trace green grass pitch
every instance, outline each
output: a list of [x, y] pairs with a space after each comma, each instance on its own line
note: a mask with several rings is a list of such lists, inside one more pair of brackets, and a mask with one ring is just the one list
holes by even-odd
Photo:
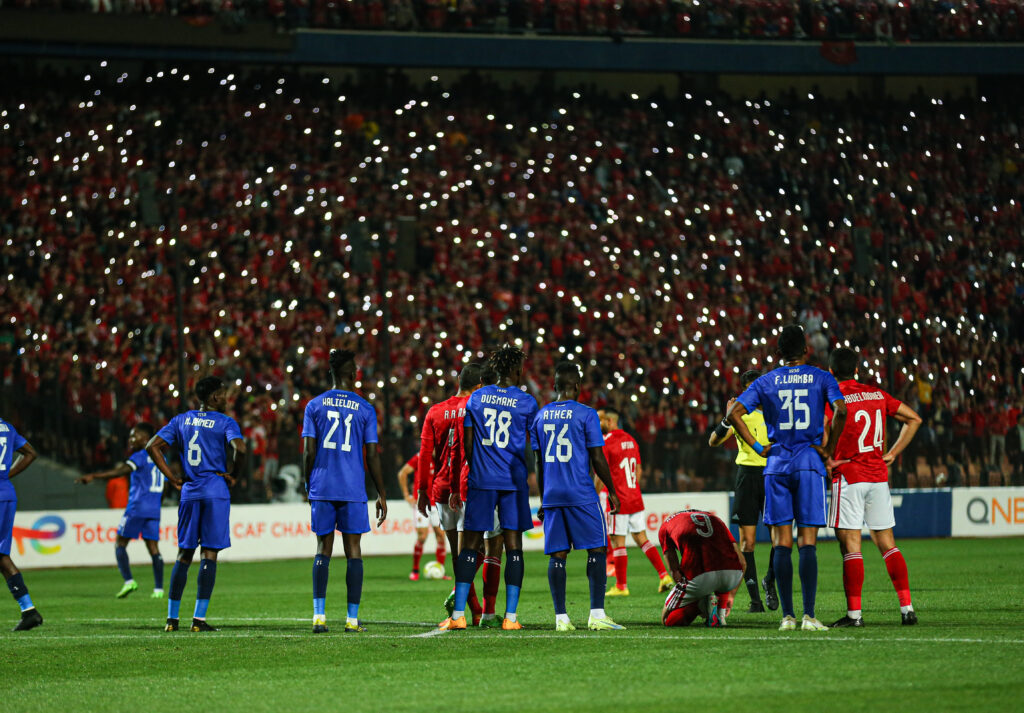
[[[529, 552], [520, 614], [523, 632], [470, 631], [423, 637], [444, 615], [441, 606], [450, 582], [408, 580], [409, 557], [367, 558], [361, 617], [370, 631], [361, 635], [343, 635], [345, 561], [334, 560], [327, 605], [331, 634], [313, 637], [311, 630], [311, 560], [221, 565], [208, 619], [222, 630], [211, 634], [162, 633], [166, 602], [148, 599], [152, 575], [147, 565], [133, 568], [141, 589], [124, 601], [113, 598], [121, 583], [113, 563], [109, 569], [26, 571], [26, 581], [46, 623], [32, 633], [8, 633], [18, 618], [14, 602], [7, 601], [0, 640], [1, 709], [7, 713], [54, 710], [135, 712], [304, 711], [659, 711], [665, 710], [878, 711], [1020, 710], [1024, 678], [1024, 540], [912, 540], [899, 543], [907, 558], [920, 626], [901, 628], [896, 598], [878, 553], [866, 542], [865, 629], [778, 633], [779, 614], [746, 615], [747, 597], [742, 588], [727, 629], [665, 629], [659, 625], [661, 603], [653, 570], [639, 550], [630, 549], [630, 598], [607, 600], [608, 614], [628, 627], [626, 631], [555, 634], [543, 554]], [[840, 558], [835, 543], [819, 545], [820, 577], [817, 614], [826, 624], [844, 613]], [[584, 554], [572, 553], [569, 565], [569, 612], [577, 626], [585, 625], [588, 606]], [[183, 626], [191, 613], [197, 568], [193, 565], [182, 608]], [[758, 550], [759, 567], [765, 567], [766, 548]]]

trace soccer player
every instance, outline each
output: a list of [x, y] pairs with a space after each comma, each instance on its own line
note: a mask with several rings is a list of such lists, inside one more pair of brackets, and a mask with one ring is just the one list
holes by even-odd
[[[197, 547], [201, 547], [201, 563], [197, 581], [197, 594], [191, 632], [217, 631], [205, 621], [215, 583], [218, 553], [230, 546], [230, 491], [244, 463], [246, 448], [237, 421], [223, 413], [227, 403], [228, 391], [220, 377], [208, 376], [199, 380], [195, 388], [200, 408], [176, 416], [149, 441], [146, 450], [153, 462], [166, 479], [182, 489], [178, 515], [178, 553], [172, 572], [168, 597], [168, 614], [164, 631], [178, 631], [181, 599], [187, 580], [188, 571]], [[185, 481], [178, 480], [166, 461], [165, 451], [173, 447], [180, 452]]]
[[[843, 579], [847, 602], [847, 614], [831, 625], [837, 627], [862, 627], [861, 595], [864, 578], [861, 526], [866, 525], [881, 554], [898, 597], [903, 625], [914, 625], [918, 621], [912, 604], [906, 563], [894, 540], [895, 519], [888, 483], [888, 467], [905, 449], [923, 422], [914, 410], [877, 387], [856, 380], [859, 357], [854, 350], [842, 346], [831, 353], [830, 370], [839, 382], [840, 391], [844, 396], [851, 427], [844, 430], [836, 446], [829, 524], [835, 528], [843, 559]], [[905, 425], [894, 443], [886, 452], [886, 417], [892, 417]]]
[[376, 506], [377, 526], [382, 525], [387, 513], [386, 494], [382, 478], [378, 445], [377, 415], [373, 406], [354, 392], [357, 370], [353, 351], [333, 350], [328, 358], [334, 387], [312, 399], [306, 406], [303, 423], [303, 469], [311, 510], [312, 529], [317, 538], [317, 551], [313, 566], [313, 634], [327, 633], [325, 606], [330, 564], [336, 529], [343, 534], [343, 545], [346, 558], [347, 613], [345, 633], [365, 632], [358, 616], [363, 579], [363, 562], [361, 558], [361, 535], [370, 531], [365, 478], [367, 468], [378, 492]]
[[628, 556], [625, 546], [625, 538], [627, 531], [650, 561], [659, 577], [659, 592], [667, 591], [673, 584], [656, 545], [649, 540], [646, 533], [646, 519], [640, 484], [642, 480], [642, 466], [638, 444], [633, 437], [619, 428], [619, 412], [611, 407], [597, 410], [604, 439], [603, 452], [610, 469], [615, 492], [620, 502], [618, 513], [608, 516], [610, 542], [614, 557], [614, 572], [617, 583], [607, 591], [606, 596], [629, 596], [627, 580]]
[[21, 610], [21, 620], [12, 631], [23, 631], [32, 629], [43, 624], [43, 619], [34, 605], [24, 582], [22, 575], [9, 556], [13, 540], [13, 527], [17, 503], [16, 493], [10, 481], [25, 470], [37, 457], [35, 450], [15, 429], [10, 423], [0, 418], [0, 570], [6, 581], [8, 588]]
[[[828, 630], [814, 615], [818, 570], [816, 552], [817, 529], [826, 523], [826, 464], [831, 458], [846, 421], [846, 405], [835, 378], [828, 372], [806, 364], [808, 350], [804, 329], [797, 324], [782, 328], [778, 341], [778, 353], [784, 365], [755, 380], [740, 396], [728, 413], [729, 420], [739, 437], [758, 454], [766, 457], [764, 521], [771, 529], [775, 553], [773, 557], [776, 581], [784, 615], [779, 630], [794, 630], [797, 625], [794, 612], [792, 586], [792, 520], [796, 520], [799, 536], [799, 570], [802, 590], [804, 615], [801, 624], [803, 630]], [[760, 407], [763, 411], [770, 445], [762, 446], [750, 431], [742, 417]], [[825, 420], [824, 409], [830, 403], [834, 412], [827, 442], [822, 446]]]
[[597, 411], [578, 402], [581, 380], [579, 368], [571, 362], [562, 362], [555, 369], [556, 400], [539, 410], [531, 425], [530, 440], [535, 454], [537, 479], [542, 498], [537, 517], [544, 523], [545, 552], [549, 557], [548, 579], [556, 616], [555, 631], [575, 631], [566, 609], [566, 559], [570, 549], [587, 549], [587, 574], [590, 586], [590, 610], [588, 628], [592, 630], [621, 630], [625, 628], [612, 620], [604, 611], [605, 589], [607, 578], [604, 561], [607, 534], [604, 514], [590, 475], [591, 466], [607, 490], [610, 515], [616, 517], [620, 504], [603, 449], [605, 445]]
[[525, 360], [524, 352], [513, 346], [507, 345], [492, 354], [490, 361], [500, 377], [496, 385], [480, 387], [467, 401], [463, 430], [465, 461], [469, 464], [462, 545], [455, 567], [456, 593], [452, 614], [438, 627], [444, 630], [461, 630], [466, 628], [465, 609], [484, 533], [494, 528], [494, 514], [497, 507], [504, 546], [509, 558], [505, 566], [506, 605], [502, 630], [518, 630], [522, 628], [516, 617], [523, 576], [522, 533], [533, 527], [525, 455], [529, 427], [538, 410], [536, 400], [520, 388]]
[[154, 427], [148, 423], [138, 423], [129, 432], [128, 445], [132, 453], [126, 460], [111, 469], [84, 475], [76, 481], [85, 485], [95, 480], [106, 480], [130, 475], [130, 487], [128, 504], [118, 528], [115, 546], [115, 557], [119, 571], [123, 579], [123, 586], [115, 596], [120, 599], [126, 597], [139, 588], [132, 575], [126, 548], [129, 542], [141, 535], [152, 560], [154, 587], [151, 597], [155, 599], [163, 598], [164, 563], [159, 550], [160, 510], [165, 481], [163, 475], [145, 450], [145, 446], [154, 434]]
[[659, 541], [669, 564], [675, 584], [663, 607], [662, 618], [664, 626], [688, 626], [700, 615], [704, 616], [706, 625], [712, 627], [726, 626], [726, 614], [731, 607], [732, 594], [742, 581], [744, 561], [728, 527], [723, 521], [711, 513], [697, 510], [684, 510], [673, 515], [663, 523], [658, 533]]
[[414, 512], [416, 535], [416, 541], [413, 552], [413, 567], [408, 579], [416, 582], [420, 577], [419, 568], [426, 540], [432, 528], [434, 532], [436, 545], [436, 559], [443, 566], [446, 558], [445, 535], [440, 526], [434, 505], [429, 504], [424, 513], [420, 512], [417, 506], [417, 499], [410, 490], [409, 480], [417, 481], [420, 453], [416, 453], [398, 472], [398, 480], [403, 496], [412, 508]]
[[[765, 611], [758, 587], [756, 561], [754, 556], [757, 522], [763, 516], [764, 498], [764, 467], [767, 459], [757, 453], [741, 439], [737, 439], [738, 450], [735, 461], [737, 466], [734, 505], [732, 521], [738, 525], [742, 552], [745, 562], [745, 582], [751, 602], [747, 613], [761, 613]], [[767, 429], [761, 408], [742, 416], [749, 430], [762, 447], [769, 445]], [[768, 608], [775, 611], [779, 605], [775, 588], [773, 567], [774, 549], [769, 556], [768, 570], [762, 583]], [[723, 445], [735, 431], [725, 417], [709, 436], [709, 445], [715, 447]], [[748, 370], [741, 375], [741, 383], [745, 389], [762, 374], [757, 370]], [[732, 408], [735, 398], [727, 403], [727, 412]]]

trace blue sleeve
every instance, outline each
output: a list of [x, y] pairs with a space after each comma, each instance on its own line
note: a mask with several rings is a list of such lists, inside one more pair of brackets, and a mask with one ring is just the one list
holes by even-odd
[[[531, 397], [530, 398], [531, 403], [530, 405], [527, 419], [527, 423], [533, 423], [538, 420], [539, 410], [536, 400]], [[533, 434], [528, 430], [527, 435], [530, 439], [532, 443], [533, 439]], [[539, 434], [540, 434], [540, 428], [538, 425], [537, 434], [537, 442], [540, 442]]]
[[234, 440], [243, 438], [243, 437], [238, 424], [232, 417], [226, 417], [225, 432], [225, 438], [227, 443], [230, 443]]
[[14, 427], [9, 425], [9, 430], [12, 451], [16, 451], [26, 445], [27, 441], [22, 435], [18, 433]]
[[180, 416], [179, 415], [172, 418], [170, 422], [158, 431], [156, 435], [158, 436], [170, 446], [175, 446], [177, 442], [177, 427]]
[[311, 400], [307, 405], [304, 411], [303, 425], [301, 435], [304, 439], [306, 437], [315, 438], [317, 437], [315, 418], [314, 420], [315, 402]]
[[827, 401], [830, 405], [836, 401], [844, 400], [844, 397], [841, 392], [837, 381], [831, 373], [826, 372], [825, 387]]
[[376, 409], [369, 405], [364, 427], [363, 444], [374, 444], [378, 443], [378, 427]]
[[761, 406], [761, 394], [759, 388], [760, 379], [756, 379], [736, 400], [745, 407], [748, 413], [752, 413], [756, 409]]
[[537, 451], [541, 449], [541, 445], [540, 432], [542, 428], [540, 414], [538, 413], [533, 419], [528, 422], [527, 437], [531, 444], [532, 450]]
[[587, 448], [599, 447], [603, 447], [604, 441], [596, 411], [591, 408], [586, 411], [585, 434]]
[[465, 407], [465, 414], [463, 422], [463, 427], [473, 427], [473, 423], [471, 411], [476, 402], [476, 395], [472, 394], [467, 401]]
[[136, 451], [125, 461], [129, 466], [133, 472], [141, 468], [145, 465], [145, 460], [147, 457], [145, 451]]

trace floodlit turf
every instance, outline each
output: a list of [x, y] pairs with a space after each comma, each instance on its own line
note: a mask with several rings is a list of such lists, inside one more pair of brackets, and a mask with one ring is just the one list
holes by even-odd
[[[1024, 688], [1023, 540], [909, 540], [900, 543], [908, 562], [919, 627], [900, 627], [896, 598], [877, 550], [866, 551], [865, 629], [778, 633], [779, 614], [746, 615], [747, 595], [741, 589], [728, 629], [665, 629], [658, 624], [663, 595], [657, 594], [654, 571], [639, 550], [630, 549], [630, 597], [606, 602], [609, 614], [629, 628], [623, 632], [555, 634], [543, 554], [526, 553], [527, 574], [520, 613], [522, 632], [471, 631], [423, 637], [444, 616], [441, 603], [451, 583], [435, 581], [409, 582], [407, 557], [368, 558], [361, 615], [369, 631], [360, 635], [343, 635], [345, 562], [333, 562], [327, 608], [331, 634], [313, 637], [311, 629], [311, 560], [221, 565], [208, 619], [222, 631], [210, 634], [162, 633], [166, 602], [149, 600], [150, 568], [134, 568], [141, 589], [124, 601], [113, 598], [121, 585], [115, 569], [26, 571], [26, 582], [47, 623], [31, 633], [7, 633], [18, 617], [14, 601], [4, 604], [0, 645], [2, 711], [247, 711], [559, 711], [749, 710], [754, 711], [864, 711], [985, 710], [1018, 708]], [[844, 614], [840, 559], [834, 542], [819, 547], [821, 569], [817, 616], [827, 623]], [[588, 607], [584, 555], [575, 552], [569, 565], [569, 612], [577, 626], [585, 626]], [[197, 568], [193, 566], [182, 610], [182, 625], [190, 623]], [[757, 558], [764, 567], [767, 548]]]

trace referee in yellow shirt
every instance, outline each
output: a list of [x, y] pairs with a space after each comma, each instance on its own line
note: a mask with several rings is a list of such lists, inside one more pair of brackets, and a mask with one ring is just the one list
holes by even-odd
[[[732, 521], [739, 526], [741, 549], [746, 562], [745, 581], [751, 601], [748, 613], [760, 613], [765, 611], [765, 605], [761, 600], [758, 584], [756, 564], [754, 554], [757, 522], [762, 517], [765, 497], [763, 472], [767, 460], [756, 453], [743, 439], [737, 438], [738, 450], [736, 458], [737, 470]], [[741, 417], [755, 439], [765, 447], [769, 444], [766, 425], [761, 409], [750, 412]], [[765, 592], [765, 600], [769, 609], [776, 610], [779, 605], [772, 566], [773, 558], [770, 554], [768, 571], [762, 582]], [[735, 432], [724, 418], [709, 437], [709, 445], [715, 447], [723, 445]], [[742, 374], [741, 380], [744, 390], [762, 374], [758, 371], [751, 370]], [[726, 413], [730, 411], [735, 399], [731, 399], [727, 404]]]

